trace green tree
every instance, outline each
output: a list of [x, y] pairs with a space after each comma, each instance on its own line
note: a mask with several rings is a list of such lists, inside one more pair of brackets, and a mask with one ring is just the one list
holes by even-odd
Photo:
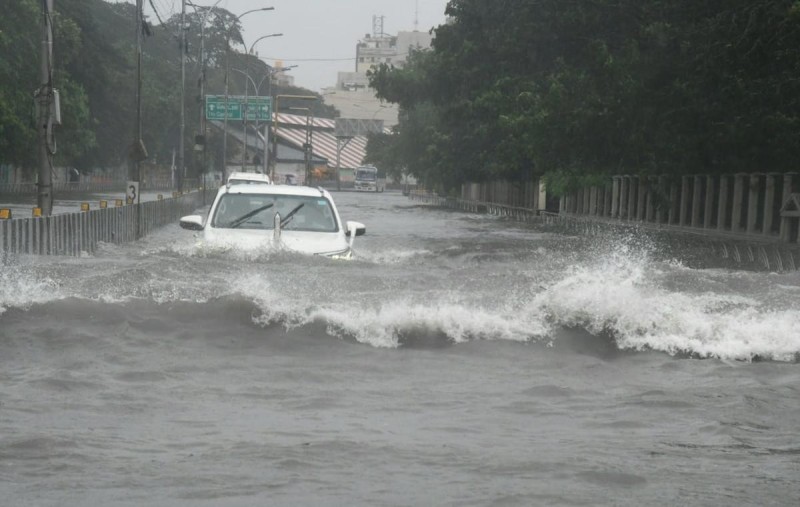
[[[432, 50], [423, 57], [413, 58], [402, 68], [381, 67], [371, 74], [371, 83], [380, 97], [399, 104], [408, 112], [427, 102], [436, 110], [435, 132], [414, 148], [419, 152], [437, 150], [429, 169], [438, 173], [442, 184], [502, 178], [520, 180], [543, 175], [563, 189], [616, 173], [647, 174], [727, 173], [741, 171], [791, 171], [800, 152], [800, 65], [800, 3], [793, 0], [733, 0], [723, 4], [709, 0], [580, 0], [568, 3], [558, 0], [451, 0], [446, 8], [451, 22], [436, 29]], [[400, 150], [398, 164], [420, 157]], [[398, 140], [406, 129], [422, 126], [400, 121]]]

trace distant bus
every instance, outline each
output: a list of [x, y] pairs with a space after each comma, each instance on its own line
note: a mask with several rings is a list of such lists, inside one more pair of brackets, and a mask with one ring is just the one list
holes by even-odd
[[362, 166], [355, 169], [354, 185], [355, 191], [379, 192], [383, 192], [386, 187], [386, 177], [385, 172], [380, 170], [373, 166]]

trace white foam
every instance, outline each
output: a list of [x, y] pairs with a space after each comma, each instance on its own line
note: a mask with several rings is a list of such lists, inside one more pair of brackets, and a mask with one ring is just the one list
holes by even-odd
[[377, 347], [399, 347], [405, 336], [418, 332], [428, 336], [435, 335], [443, 336], [452, 342], [459, 343], [477, 339], [525, 341], [548, 335], [549, 330], [541, 316], [529, 315], [527, 319], [520, 319], [518, 309], [509, 306], [505, 308], [490, 308], [460, 300], [457, 293], [437, 295], [435, 303], [416, 301], [409, 297], [392, 300], [371, 301], [367, 298], [351, 294], [352, 299], [347, 301], [310, 301], [307, 296], [295, 295], [275, 288], [272, 283], [257, 277], [251, 277], [237, 281], [238, 292], [249, 298], [260, 308], [260, 314], [253, 317], [255, 323], [263, 326], [278, 323], [290, 328], [320, 322], [327, 324], [329, 333], [336, 336], [354, 338], [360, 342]]
[[17, 268], [2, 266], [0, 273], [0, 315], [6, 312], [8, 308], [21, 308], [26, 309], [33, 305], [61, 299], [65, 297], [57, 283], [49, 278], [37, 279], [22, 271]]
[[392, 249], [384, 251], [371, 251], [357, 250], [354, 255], [358, 260], [362, 260], [382, 265], [403, 264], [413, 261], [421, 257], [427, 256], [433, 253], [429, 250], [423, 249], [401, 250]]
[[646, 258], [614, 254], [594, 265], [572, 267], [563, 278], [535, 297], [530, 306], [538, 312], [544, 312], [553, 323], [562, 326], [580, 326], [595, 334], [607, 332], [614, 336], [619, 347], [638, 350], [651, 349], [675, 354], [684, 353], [705, 357], [742, 360], [751, 360], [757, 357], [792, 362], [800, 352], [800, 310], [774, 311], [764, 308], [760, 301], [734, 294], [675, 292], [659, 287], [660, 274]]
[[499, 340], [528, 341], [534, 338], [547, 335], [549, 332], [539, 319], [515, 319], [513, 314], [496, 310], [456, 303], [442, 303], [426, 304], [403, 301], [386, 302], [375, 308], [363, 308], [352, 310], [341, 308], [323, 308], [312, 313], [312, 317], [322, 318], [328, 323], [332, 332], [352, 336], [360, 342], [379, 347], [398, 347], [405, 335], [420, 330], [429, 335], [441, 334], [454, 343], [461, 343], [472, 340]]

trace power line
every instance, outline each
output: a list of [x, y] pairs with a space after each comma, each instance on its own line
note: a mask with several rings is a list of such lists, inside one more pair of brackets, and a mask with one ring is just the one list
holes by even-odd
[[162, 27], [165, 27], [165, 24], [160, 15], [154, 4], [153, 0], [149, 0], [150, 5], [154, 12]]

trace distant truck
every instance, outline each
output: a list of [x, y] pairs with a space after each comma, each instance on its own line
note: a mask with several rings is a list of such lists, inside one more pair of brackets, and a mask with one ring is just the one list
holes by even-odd
[[362, 166], [355, 169], [354, 188], [356, 191], [375, 192], [384, 192], [386, 187], [386, 176], [385, 171], [382, 171], [373, 166]]

